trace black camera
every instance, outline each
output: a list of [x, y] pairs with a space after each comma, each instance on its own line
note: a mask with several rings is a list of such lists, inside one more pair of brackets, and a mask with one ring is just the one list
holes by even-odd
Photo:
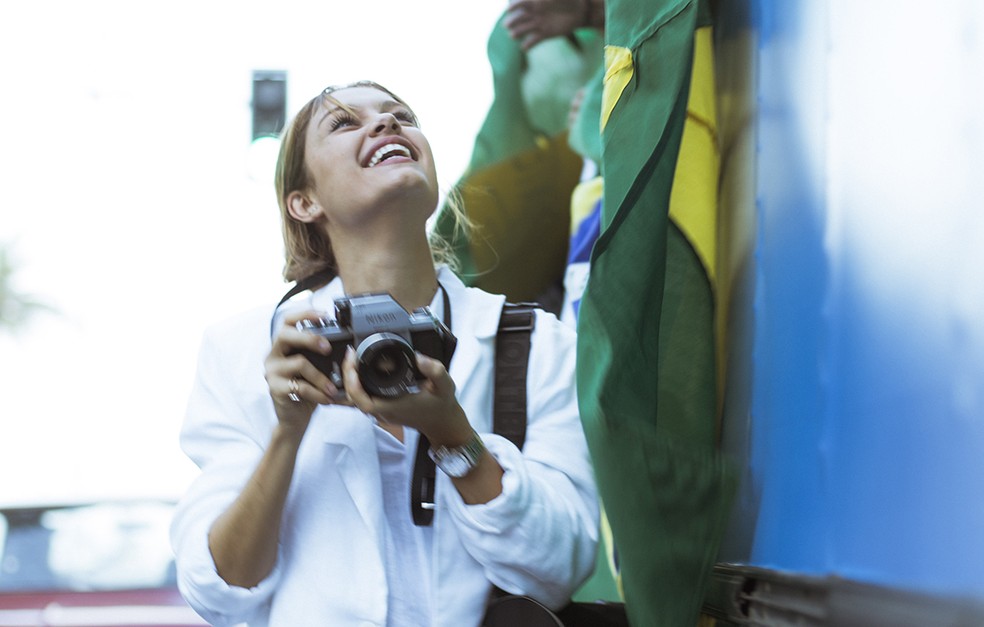
[[317, 321], [303, 320], [296, 325], [298, 329], [320, 335], [328, 339], [332, 347], [331, 354], [325, 355], [304, 351], [304, 355], [321, 371], [327, 375], [339, 389], [343, 389], [341, 366], [348, 346], [354, 347], [357, 357], [357, 369], [363, 387], [370, 395], [391, 398], [420, 391], [419, 385], [425, 379], [416, 366], [415, 350], [448, 366], [456, 345], [456, 339], [447, 327], [426, 306], [409, 313], [387, 293], [372, 293], [335, 300], [335, 320], [323, 318]]

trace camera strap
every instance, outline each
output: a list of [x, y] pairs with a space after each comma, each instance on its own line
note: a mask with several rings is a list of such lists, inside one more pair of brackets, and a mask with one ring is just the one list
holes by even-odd
[[311, 290], [325, 285], [335, 278], [337, 274], [331, 267], [322, 270], [297, 281], [284, 295], [274, 309], [274, 313], [271, 317], [270, 326], [270, 335], [272, 339], [276, 334], [276, 329], [274, 326], [276, 318], [276, 313], [283, 304], [296, 295], [304, 291]]
[[[428, 453], [430, 446], [429, 441], [423, 433], [419, 433], [417, 448], [411, 481], [411, 511], [414, 523], [418, 526], [428, 526], [432, 523], [436, 499], [436, 469], [435, 464]], [[452, 331], [451, 304], [446, 290], [439, 282], [438, 286], [442, 293], [443, 303], [443, 322], [446, 328]]]
[[[525, 441], [527, 422], [527, 388], [526, 384], [531, 335], [535, 319], [535, 305], [527, 303], [516, 304], [506, 302], [501, 313], [496, 339], [493, 417], [493, 432], [509, 439], [521, 450]], [[426, 437], [420, 433], [411, 483], [411, 507], [414, 523], [418, 526], [428, 526], [432, 524], [436, 498], [436, 467], [428, 452], [430, 445]], [[445, 325], [450, 329], [450, 302], [444, 291]]]

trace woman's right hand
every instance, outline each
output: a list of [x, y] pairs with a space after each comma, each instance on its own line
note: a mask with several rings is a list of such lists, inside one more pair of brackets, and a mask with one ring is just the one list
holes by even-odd
[[306, 311], [286, 316], [273, 341], [272, 347], [264, 362], [266, 379], [279, 421], [251, 477], [236, 500], [216, 520], [209, 532], [209, 547], [219, 576], [229, 584], [246, 588], [258, 585], [273, 569], [276, 564], [281, 521], [299, 447], [316, 405], [335, 403], [334, 397], [341, 396], [335, 386], [300, 351], [307, 351], [328, 355], [331, 351], [330, 342], [316, 335], [298, 330], [296, 326], [301, 319], [317, 320], [320, 316], [314, 311]]
[[265, 377], [280, 423], [284, 426], [304, 431], [316, 406], [320, 404], [348, 404], [345, 398], [327, 376], [315, 367], [300, 351], [304, 350], [325, 355], [331, 354], [331, 346], [326, 338], [297, 329], [296, 324], [302, 320], [316, 321], [321, 317], [317, 311], [309, 310], [287, 315], [275, 337], [271, 350], [265, 360]]

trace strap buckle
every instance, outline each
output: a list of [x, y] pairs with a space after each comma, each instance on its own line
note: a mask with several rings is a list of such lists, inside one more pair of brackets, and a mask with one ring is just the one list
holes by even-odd
[[500, 319], [499, 332], [525, 332], [532, 331], [535, 327], [535, 306], [525, 303], [519, 304], [507, 304], [507, 307], [503, 309]]

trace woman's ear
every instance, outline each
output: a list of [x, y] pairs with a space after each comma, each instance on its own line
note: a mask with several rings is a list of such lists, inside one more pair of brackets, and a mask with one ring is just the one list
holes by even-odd
[[316, 221], [323, 215], [323, 211], [319, 204], [301, 191], [292, 191], [287, 198], [287, 209], [289, 214], [295, 219], [304, 223], [311, 223]]

